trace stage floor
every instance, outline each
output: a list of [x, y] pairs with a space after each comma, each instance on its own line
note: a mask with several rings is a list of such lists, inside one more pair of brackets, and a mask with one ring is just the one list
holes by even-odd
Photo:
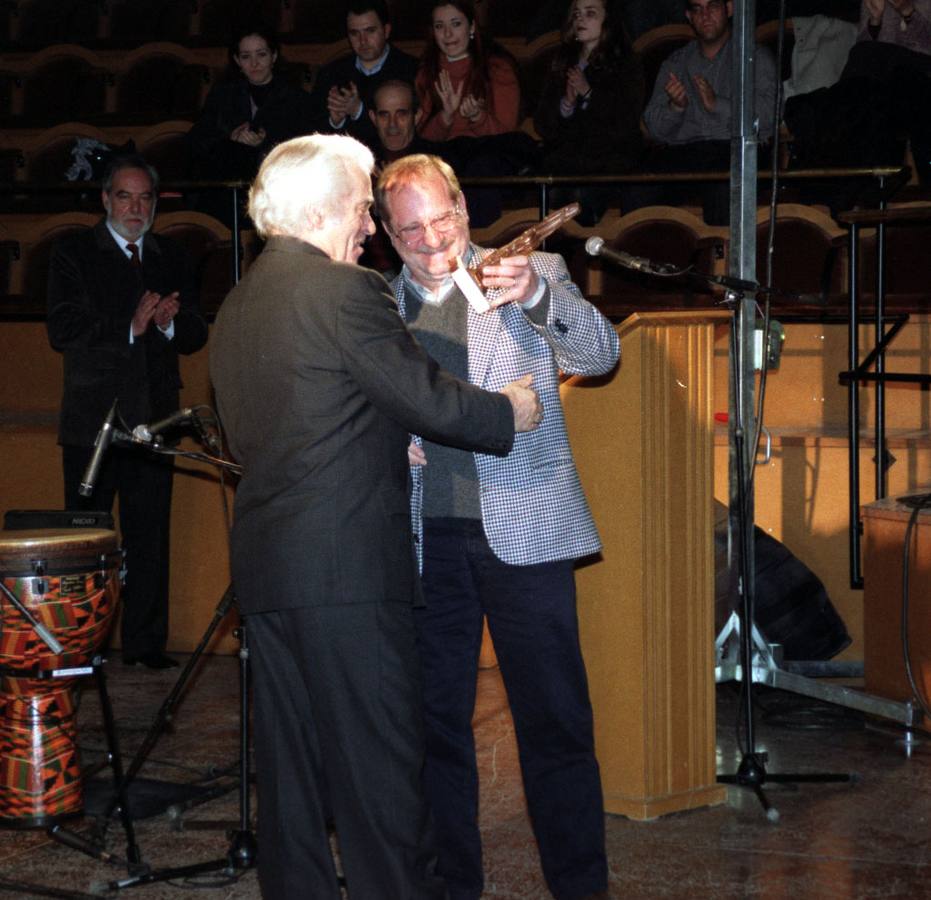
[[[752, 792], [730, 787], [728, 804], [641, 822], [608, 816], [607, 841], [612, 898], [913, 898], [930, 896], [931, 739], [907, 753], [893, 728], [864, 722], [860, 715], [766, 689], [761, 689], [757, 747], [770, 753], [769, 772], [839, 772], [857, 774], [856, 784], [771, 786], [767, 794], [782, 816], [777, 824], [768, 822]], [[475, 723], [482, 777], [481, 822], [486, 858], [486, 898], [547, 898], [524, 805], [511, 722], [498, 670], [481, 672]], [[234, 763], [238, 749], [238, 662], [232, 657], [204, 657], [178, 708], [172, 732], [161, 735], [139, 776], [173, 783], [203, 781]], [[42, 830], [0, 832], [0, 896], [76, 896], [55, 891], [94, 892], [127, 873], [51, 841]], [[223, 828], [238, 821], [238, 797], [235, 790], [173, 818], [164, 812], [135, 823], [143, 859], [154, 869], [223, 858], [229, 846]], [[108, 665], [108, 677], [126, 764], [141, 743], [180, 671], [156, 672], [116, 664]], [[120, 893], [152, 900], [195, 897], [252, 900], [260, 896], [254, 870], [230, 882], [218, 874], [139, 887]], [[735, 743], [737, 685], [718, 686], [718, 771], [734, 772], [738, 759]], [[100, 759], [104, 744], [97, 693], [85, 690], [79, 713], [79, 741], [85, 761]], [[109, 828], [107, 849], [120, 856], [126, 851], [123, 830], [115, 821]], [[34, 883], [52, 890], [48, 893], [32, 893], [14, 883]], [[87, 817], [72, 824], [79, 831], [93, 824]], [[233, 783], [222, 777], [213, 784]]]

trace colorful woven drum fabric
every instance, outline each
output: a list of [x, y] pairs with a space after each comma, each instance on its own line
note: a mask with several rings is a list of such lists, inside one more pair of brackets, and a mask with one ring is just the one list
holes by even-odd
[[[120, 557], [115, 532], [95, 529], [45, 530], [0, 532], [0, 703], [0, 822], [8, 826], [45, 827], [57, 819], [81, 812], [83, 802], [73, 690], [77, 674], [69, 670], [87, 669], [96, 653], [104, 646], [113, 620], [119, 593]], [[12, 594], [61, 644], [61, 653], [52, 652], [8, 596]]]

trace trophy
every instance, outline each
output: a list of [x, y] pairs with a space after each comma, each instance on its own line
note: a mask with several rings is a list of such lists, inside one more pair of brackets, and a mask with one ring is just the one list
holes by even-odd
[[578, 215], [580, 208], [579, 203], [572, 203], [546, 216], [539, 222], [528, 228], [507, 244], [491, 252], [477, 266], [466, 268], [459, 257], [449, 261], [450, 273], [454, 281], [477, 312], [483, 313], [492, 308], [485, 295], [482, 285], [482, 276], [486, 266], [498, 264], [501, 260], [512, 256], [529, 254], [566, 222]]

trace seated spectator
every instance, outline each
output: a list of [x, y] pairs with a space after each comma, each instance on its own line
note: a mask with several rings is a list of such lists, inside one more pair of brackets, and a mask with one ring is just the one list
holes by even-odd
[[463, 136], [478, 137], [505, 133], [517, 130], [520, 104], [520, 89], [516, 70], [510, 59], [501, 53], [485, 51], [481, 34], [476, 25], [473, 0], [434, 0], [431, 11], [431, 33], [416, 78], [418, 98], [424, 114], [418, 131], [427, 140], [444, 141]]
[[273, 34], [262, 29], [254, 29], [238, 36], [229, 49], [231, 75], [210, 92], [200, 117], [189, 132], [193, 173], [197, 176], [216, 180], [229, 179], [252, 180], [265, 156], [275, 145], [312, 129], [308, 94], [278, 75], [279, 45]]
[[[733, 88], [733, 45], [731, 39], [731, 18], [734, 4], [728, 0], [685, 0], [685, 14], [696, 36], [695, 40], [675, 51], [662, 64], [650, 99], [644, 113], [644, 121], [649, 137], [659, 146], [648, 151], [644, 166], [645, 171], [662, 172], [728, 170], [730, 165], [731, 103]], [[772, 54], [765, 48], [756, 46], [755, 109], [760, 122], [759, 137], [764, 142], [771, 139], [774, 129], [774, 103], [777, 73]], [[727, 182], [709, 184], [701, 189], [705, 219], [710, 224], [726, 224], [729, 217], [729, 188]], [[626, 208], [654, 203], [682, 203], [683, 190], [675, 185], [662, 185], [655, 188], [638, 187], [630, 191]]]
[[[800, 168], [823, 167], [893, 166], [903, 164], [906, 138], [910, 141], [917, 173], [923, 185], [931, 185], [931, 0], [864, 0], [861, 9], [860, 30], [837, 84], [792, 97], [786, 102], [785, 119], [792, 136], [791, 165]], [[827, 203], [835, 213], [864, 201], [872, 180], [805, 184], [807, 201]]]
[[931, 185], [931, 0], [863, 0], [861, 15], [861, 30], [841, 79], [874, 83], [872, 89], [882, 91], [882, 101], [892, 117], [890, 128], [908, 137], [919, 178], [924, 185]]
[[[519, 131], [520, 88], [515, 64], [503, 50], [486, 47], [478, 25], [473, 0], [433, 0], [430, 16], [431, 32], [418, 71], [415, 84], [422, 114], [417, 130], [422, 139], [444, 143], [441, 154], [462, 177], [502, 177], [528, 170], [537, 162], [537, 149], [529, 135]], [[489, 224], [500, 216], [501, 198], [499, 190], [466, 188], [472, 226], [479, 227]]]
[[[412, 154], [434, 154], [445, 145], [428, 142], [416, 134], [416, 127], [422, 116], [412, 83], [400, 80], [389, 80], [381, 83], [373, 93], [368, 114], [371, 124], [377, 135], [376, 145], [373, 149], [378, 170], [400, 157]], [[379, 229], [367, 240], [360, 264], [373, 268], [390, 280], [400, 272], [400, 261], [383, 229]]]
[[[627, 39], [613, 0], [572, 0], [562, 34], [562, 42], [549, 72], [534, 119], [535, 127], [544, 140], [542, 172], [555, 175], [623, 173], [638, 161], [642, 148], [640, 121], [644, 90], [642, 68]], [[591, 226], [601, 218], [614, 191], [608, 186], [574, 188], [569, 196], [558, 196], [562, 191], [552, 193], [552, 206], [561, 206], [577, 198], [583, 207], [578, 222]]]
[[435, 154], [441, 146], [425, 140], [417, 134], [416, 129], [424, 113], [418, 106], [416, 93], [412, 84], [401, 80], [394, 79], [384, 82], [374, 91], [368, 115], [377, 138], [374, 153], [377, 164], [381, 166], [402, 156], [418, 153]]
[[[230, 75], [209, 93], [201, 115], [188, 134], [192, 178], [216, 181], [231, 180], [251, 182], [264, 158], [277, 144], [312, 130], [309, 95], [279, 74], [279, 43], [272, 33], [261, 28], [254, 28], [240, 34], [229, 47]], [[196, 207], [229, 224], [232, 217], [230, 204], [224, 192], [206, 192], [192, 199]]]
[[417, 71], [417, 59], [390, 45], [391, 24], [386, 0], [354, 0], [349, 5], [346, 18], [347, 34], [352, 52], [323, 67], [318, 74], [312, 95], [316, 130], [325, 133], [346, 133], [365, 143], [374, 151], [377, 145], [377, 135], [367, 112], [371, 107], [371, 99], [378, 86], [388, 80], [414, 81]]

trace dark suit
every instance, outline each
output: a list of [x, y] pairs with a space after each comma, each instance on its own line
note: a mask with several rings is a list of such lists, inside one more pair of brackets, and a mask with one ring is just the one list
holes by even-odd
[[[181, 248], [166, 238], [148, 234], [144, 237], [141, 268], [133, 266], [101, 220], [93, 229], [63, 238], [54, 248], [49, 271], [47, 328], [52, 347], [64, 354], [64, 375], [58, 439], [63, 448], [66, 508], [111, 509], [115, 494], [120, 494], [120, 522], [128, 575], [123, 592], [122, 646], [124, 655], [135, 656], [164, 649], [167, 633], [168, 597], [168, 535], [171, 487], [171, 461], [150, 457], [136, 449], [110, 448], [94, 493], [90, 498], [79, 497], [78, 486], [99, 429], [114, 398], [118, 398], [120, 416], [128, 428], [166, 416], [178, 408], [180, 383], [178, 353], [193, 353], [206, 343], [207, 326], [200, 314], [192, 275]], [[174, 337], [170, 341], [153, 324], [130, 344], [131, 319], [145, 289], [165, 294], [180, 291], [180, 310], [174, 320]]]
[[[311, 98], [313, 109], [315, 129], [322, 133], [337, 132], [347, 134], [359, 140], [377, 152], [379, 145], [377, 133], [367, 114], [372, 107], [372, 97], [379, 86], [389, 80], [399, 80], [407, 82], [413, 86], [419, 62], [415, 58], [392, 46], [382, 68], [376, 74], [366, 75], [356, 67], [356, 54], [350, 53], [321, 68], [317, 76]], [[327, 100], [331, 87], [348, 87], [350, 82], [356, 84], [363, 106], [359, 119], [347, 119], [340, 129], [334, 129], [330, 122]]]
[[237, 494], [232, 542], [233, 583], [249, 625], [255, 674], [257, 767], [261, 800], [259, 829], [265, 839], [258, 861], [264, 895], [273, 898], [339, 897], [326, 836], [327, 813], [334, 819], [352, 898], [445, 897], [445, 886], [432, 872], [432, 838], [421, 786], [423, 747], [419, 671], [411, 609], [420, 598], [409, 516], [407, 447], [410, 432], [493, 454], [507, 453], [513, 441], [513, 416], [507, 399], [463, 383], [440, 371], [408, 333], [383, 278], [357, 266], [334, 262], [312, 245], [294, 238], [274, 237], [220, 310], [212, 339], [211, 373], [230, 447], [244, 468]]

